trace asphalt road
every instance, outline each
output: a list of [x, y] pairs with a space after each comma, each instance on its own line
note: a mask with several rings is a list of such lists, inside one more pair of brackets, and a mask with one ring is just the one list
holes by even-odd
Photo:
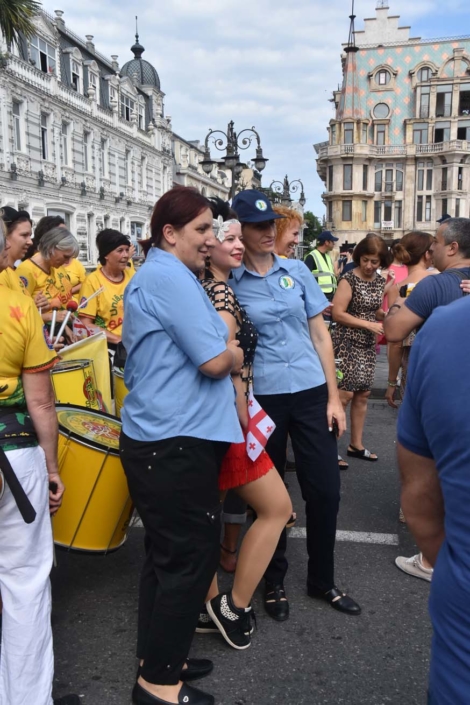
[[[251, 649], [241, 653], [231, 649], [218, 635], [196, 635], [191, 655], [212, 658], [215, 663], [214, 673], [198, 685], [215, 695], [218, 705], [410, 705], [426, 703], [426, 688], [431, 632], [427, 610], [429, 583], [402, 574], [394, 565], [395, 555], [410, 555], [416, 550], [406, 528], [398, 524], [399, 493], [394, 444], [396, 413], [379, 400], [370, 403], [365, 439], [367, 446], [381, 457], [377, 464], [352, 459], [349, 470], [342, 473], [342, 498], [338, 529], [344, 532], [369, 532], [386, 535], [378, 539], [400, 543], [358, 543], [356, 534], [345, 533], [336, 548], [337, 583], [359, 602], [364, 610], [359, 618], [342, 615], [324, 603], [308, 598], [305, 592], [306, 568], [305, 539], [290, 537], [288, 549], [290, 568], [285, 585], [291, 605], [291, 618], [283, 624], [275, 623], [264, 612], [260, 592], [253, 599], [258, 622]], [[53, 573], [53, 619], [56, 665], [55, 696], [77, 691], [84, 705], [128, 705], [136, 667], [134, 656], [139, 568], [143, 557], [142, 529], [133, 529], [125, 546], [107, 557], [58, 553], [58, 566]], [[289, 487], [299, 519], [296, 529], [304, 525], [302, 503], [294, 472], [288, 475]], [[222, 573], [222, 586], [229, 585], [230, 579]], [[345, 456], [347, 437], [339, 443]]]

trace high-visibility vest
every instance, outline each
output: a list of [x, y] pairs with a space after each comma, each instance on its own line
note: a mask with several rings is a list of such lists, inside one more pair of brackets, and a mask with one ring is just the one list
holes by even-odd
[[327, 253], [322, 253], [317, 249], [315, 248], [305, 256], [307, 257], [311, 255], [315, 261], [316, 267], [312, 272], [313, 276], [317, 279], [317, 282], [324, 293], [333, 293], [337, 287], [337, 280], [334, 271], [334, 267], [330, 255]]

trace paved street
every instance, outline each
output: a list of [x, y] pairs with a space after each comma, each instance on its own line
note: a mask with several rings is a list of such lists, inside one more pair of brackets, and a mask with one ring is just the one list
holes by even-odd
[[[364, 611], [360, 617], [343, 616], [325, 604], [308, 598], [305, 593], [306, 563], [305, 540], [298, 528], [304, 525], [301, 499], [294, 472], [287, 477], [299, 520], [288, 549], [290, 564], [286, 587], [291, 603], [291, 619], [278, 625], [264, 614], [260, 593], [253, 600], [259, 624], [249, 651], [235, 652], [220, 637], [196, 635], [192, 655], [211, 657], [215, 663], [214, 673], [199, 684], [215, 695], [218, 705], [386, 705], [424, 705], [431, 632], [427, 613], [428, 583], [403, 575], [393, 564], [396, 555], [410, 555], [416, 550], [406, 528], [398, 524], [398, 484], [394, 445], [396, 412], [378, 399], [370, 403], [365, 439], [367, 446], [381, 457], [377, 464], [352, 459], [349, 470], [342, 473], [342, 500], [338, 527], [341, 532], [336, 551], [337, 582], [360, 602]], [[134, 656], [138, 577], [142, 556], [142, 529], [133, 529], [125, 547], [106, 557], [58, 553], [59, 564], [53, 575], [56, 692], [58, 696], [73, 690], [83, 696], [83, 705], [128, 705], [136, 666]], [[380, 388], [386, 373], [382, 351], [376, 384]], [[345, 456], [348, 436], [339, 443]], [[229, 585], [229, 579], [222, 574], [222, 585]], [[361, 543], [357, 539], [375, 541], [381, 543]], [[353, 534], [360, 531], [373, 536]]]

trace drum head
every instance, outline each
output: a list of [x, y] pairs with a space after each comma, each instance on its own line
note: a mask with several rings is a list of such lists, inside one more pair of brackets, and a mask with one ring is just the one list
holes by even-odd
[[56, 409], [60, 432], [64, 435], [69, 436], [81, 443], [109, 452], [114, 455], [119, 455], [119, 439], [121, 431], [121, 422], [116, 418], [103, 412], [87, 409], [69, 404], [56, 404]]
[[90, 360], [83, 359], [81, 360], [63, 360], [56, 363], [52, 369], [51, 372], [55, 374], [63, 372], [69, 372], [78, 370], [83, 369], [89, 367], [91, 362]]

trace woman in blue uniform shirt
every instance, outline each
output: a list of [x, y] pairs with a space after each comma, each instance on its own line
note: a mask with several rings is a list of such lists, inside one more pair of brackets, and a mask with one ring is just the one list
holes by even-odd
[[[334, 551], [340, 488], [336, 435], [340, 436], [346, 428], [345, 416], [338, 394], [332, 342], [321, 314], [329, 304], [304, 262], [278, 258], [274, 253], [275, 219], [283, 216], [273, 211], [270, 201], [260, 191], [246, 190], [236, 196], [232, 205], [241, 223], [245, 248], [244, 265], [233, 272], [232, 289], [258, 330], [259, 337], [254, 366], [254, 392], [259, 403], [277, 425], [265, 448], [282, 476], [285, 468], [287, 437], [291, 436], [298, 479], [306, 505], [307, 550], [308, 556], [307, 589], [309, 596], [323, 599], [336, 609], [349, 614], [360, 614], [360, 607], [354, 600], [336, 587], [334, 576]], [[284, 580], [288, 566], [286, 555], [286, 534], [284, 530], [273, 558], [265, 574], [265, 608], [269, 615], [280, 622], [289, 617], [289, 607], [284, 587]]]
[[126, 288], [123, 339], [128, 355], [125, 368], [125, 383], [129, 390], [122, 413], [121, 457], [132, 497], [144, 525], [146, 554], [140, 585], [137, 653], [141, 666], [133, 692], [133, 704], [138, 705], [185, 702], [191, 705], [212, 705], [215, 698], [182, 682], [208, 673], [212, 667], [211, 661], [187, 659], [201, 606], [217, 567], [219, 555], [220, 515], [218, 476], [220, 465], [229, 443], [242, 441], [243, 437], [236, 413], [234, 391], [230, 376], [241, 369], [244, 355], [236, 342], [227, 343], [228, 329], [216, 312], [195, 275], [202, 267], [215, 241], [212, 228], [213, 220], [208, 201], [194, 189], [177, 187], [163, 195], [156, 205], [151, 219], [151, 238], [143, 245], [149, 250], [146, 261]]

